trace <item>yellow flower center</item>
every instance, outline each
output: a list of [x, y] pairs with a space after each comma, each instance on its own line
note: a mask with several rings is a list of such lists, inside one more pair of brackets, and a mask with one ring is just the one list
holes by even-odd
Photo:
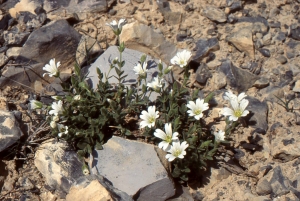
[[202, 110], [198, 109], [197, 109], [193, 112], [197, 115], [201, 114]]
[[181, 59], [179, 62], [180, 65], [185, 65], [185, 60]]
[[235, 109], [234, 114], [236, 117], [241, 117], [242, 113], [242, 111], [240, 110], [236, 110]]
[[148, 123], [152, 123], [155, 122], [155, 117], [150, 117], [148, 121], [150, 122]]
[[181, 150], [180, 149], [176, 149], [173, 154], [176, 158], [177, 157], [181, 154]]
[[169, 143], [173, 142], [172, 141], [172, 136], [168, 135], [167, 134], [165, 141]]

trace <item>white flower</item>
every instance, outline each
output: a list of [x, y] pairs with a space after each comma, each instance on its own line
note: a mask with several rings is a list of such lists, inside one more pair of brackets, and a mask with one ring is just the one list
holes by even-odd
[[61, 137], [63, 137], [61, 136], [68, 133], [68, 126], [65, 126], [61, 124], [57, 124], [58, 130], [59, 131], [58, 136]]
[[182, 51], [177, 53], [170, 61], [173, 65], [180, 65], [178, 66], [183, 67], [187, 66], [188, 62], [192, 55], [190, 51], [186, 50], [184, 50]]
[[43, 76], [44, 78], [45, 74], [48, 74], [51, 78], [52, 76], [57, 77], [59, 77], [59, 74], [58, 67], [61, 65], [59, 61], [56, 65], [55, 62], [55, 58], [54, 58], [50, 60], [49, 64], [46, 64], [43, 68], [43, 70], [47, 71], [49, 73], [44, 73]]
[[194, 118], [198, 120], [203, 117], [203, 113], [202, 112], [208, 109], [209, 109], [208, 104], [209, 103], [204, 103], [204, 99], [197, 98], [196, 103], [192, 101], [189, 101], [188, 105], [187, 103], [187, 107], [191, 109], [191, 110], [186, 111], [189, 113], [189, 116], [194, 116]]
[[62, 102], [60, 99], [58, 102], [53, 102], [51, 107], [52, 107], [53, 110], [49, 111], [49, 114], [52, 115], [54, 114], [56, 117], [59, 113], [60, 115], [63, 111]]
[[44, 106], [43, 105], [40, 101], [34, 100], [30, 100], [30, 108], [33, 109], [40, 109]]
[[139, 63], [135, 66], [134, 66], [133, 70], [135, 71], [135, 74], [137, 74], [141, 76], [145, 76], [146, 72], [148, 71], [147, 68], [147, 63], [145, 62], [144, 61], [143, 66]]
[[164, 132], [160, 129], [156, 129], [154, 133], [155, 136], [163, 140], [163, 141], [158, 144], [158, 147], [163, 149], [165, 151], [169, 150], [170, 146], [170, 143], [173, 141], [178, 140], [178, 132], [172, 133], [172, 127], [171, 123], [167, 123], [166, 125], [165, 123], [165, 132]]
[[237, 96], [234, 94], [233, 94], [231, 90], [228, 90], [228, 92], [225, 92], [224, 99], [227, 100], [231, 101], [233, 99], [237, 99], [238, 103], [239, 102], [244, 99], [247, 95], [243, 92]]
[[183, 141], [180, 145], [180, 142], [173, 142], [171, 147], [169, 151], [168, 150], [169, 154], [166, 155], [166, 157], [169, 161], [173, 161], [176, 158], [181, 158], [181, 159], [185, 157], [183, 156], [187, 154], [186, 153], [185, 149], [189, 146], [186, 141]]
[[121, 19], [117, 22], [116, 20], [111, 21], [113, 22], [107, 23], [105, 24], [109, 26], [110, 26], [112, 30], [113, 30], [116, 35], [120, 35], [121, 31], [122, 31], [122, 27], [126, 24], [126, 20], [125, 19]]
[[143, 128], [147, 126], [150, 128], [154, 126], [155, 124], [156, 118], [160, 117], [159, 116], [158, 113], [160, 112], [156, 111], [155, 110], [155, 106], [149, 106], [148, 108], [148, 112], [144, 110], [140, 116], [141, 120], [142, 119], [144, 120], [140, 122], [140, 127]]
[[73, 97], [73, 99], [79, 101], [77, 100], [81, 100], [81, 95], [77, 95]]
[[55, 121], [51, 121], [50, 123], [50, 127], [54, 129], [55, 127], [56, 129], [57, 125]]
[[157, 77], [155, 77], [152, 82], [151, 82], [146, 85], [156, 91], [157, 90], [162, 87], [161, 80]]
[[226, 140], [225, 139], [225, 132], [221, 130], [217, 131], [219, 132], [214, 132], [215, 140], [216, 141], [218, 142]]
[[239, 102], [238, 103], [238, 99], [232, 99], [230, 102], [233, 109], [226, 107], [223, 110], [223, 115], [225, 116], [229, 116], [229, 120], [232, 121], [237, 121], [238, 119], [238, 118], [246, 116], [249, 112], [248, 110], [245, 110], [247, 106], [249, 103], [249, 101], [245, 99], [243, 99]]

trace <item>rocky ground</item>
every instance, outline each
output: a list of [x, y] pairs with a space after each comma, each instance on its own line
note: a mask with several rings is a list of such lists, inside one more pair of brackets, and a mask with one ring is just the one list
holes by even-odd
[[[130, 196], [137, 200], [259, 200], [300, 200], [300, 95], [300, 8], [300, 0], [176, 0], [118, 0], [87, 0], [83, 1], [67, 0], [56, 1], [48, 0], [0, 0], [0, 65], [1, 71], [0, 84], [1, 88], [0, 135], [0, 176], [1, 200], [93, 200], [84, 196], [85, 191], [97, 198], [120, 200], [131, 200]], [[127, 22], [120, 37], [127, 47], [139, 53], [130, 53], [127, 63], [136, 62], [137, 55], [145, 53], [168, 64], [179, 49], [188, 49], [194, 54], [190, 64], [192, 69], [189, 88], [200, 88], [204, 95], [211, 91], [216, 91], [215, 104], [209, 115], [208, 122], [216, 120], [225, 103], [221, 95], [228, 89], [232, 89], [235, 93], [246, 92], [250, 103], [248, 108], [251, 112], [247, 120], [249, 126], [238, 128], [232, 136], [231, 146], [222, 149], [211, 169], [204, 172], [202, 180], [183, 186], [179, 186], [176, 191], [164, 168], [154, 166], [158, 176], [148, 175], [149, 184], [139, 183], [130, 189], [116, 188], [117, 180], [112, 184], [96, 173], [78, 181], [83, 175], [75, 155], [66, 145], [50, 141], [48, 135], [49, 127], [39, 119], [39, 115], [29, 112], [27, 103], [36, 96], [47, 104], [47, 96], [55, 95], [61, 90], [56, 80], [42, 77], [43, 72], [42, 67], [53, 58], [62, 63], [62, 74], [66, 79], [72, 71], [75, 60], [87, 70], [108, 61], [102, 55], [114, 55], [108, 48], [116, 43], [116, 38], [106, 23], [119, 18], [125, 18]], [[156, 188], [166, 192], [165, 197], [148, 188], [156, 182]], [[177, 81], [181, 78], [180, 69], [175, 67], [173, 71]], [[116, 140], [111, 142], [126, 146], [126, 142]], [[94, 62], [99, 56], [101, 63]], [[288, 104], [283, 107], [281, 100]], [[135, 187], [139, 193], [132, 192]], [[163, 189], [159, 185], [169, 186]], [[140, 150], [136, 144], [136, 152]]]

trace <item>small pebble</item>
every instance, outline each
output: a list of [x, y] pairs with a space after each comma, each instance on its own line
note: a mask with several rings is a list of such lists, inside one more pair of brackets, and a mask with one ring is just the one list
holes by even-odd
[[276, 56], [276, 60], [282, 64], [285, 64], [287, 62], [287, 58], [282, 55], [281, 55], [277, 57]]
[[270, 51], [270, 50], [264, 48], [262, 49], [258, 49], [258, 50], [262, 55], [266, 57], [270, 57], [271, 56]]

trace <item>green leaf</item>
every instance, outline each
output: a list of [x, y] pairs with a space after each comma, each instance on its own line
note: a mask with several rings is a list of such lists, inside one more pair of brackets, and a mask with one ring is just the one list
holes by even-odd
[[100, 142], [96, 142], [95, 149], [98, 150], [103, 150], [103, 147], [101, 143]]
[[84, 150], [87, 145], [87, 143], [82, 141], [80, 142], [78, 142], [77, 145], [78, 148]]
[[146, 60], [147, 55], [143, 54], [140, 59], [141, 63], [142, 66], [143, 64]]
[[213, 98], [214, 94], [212, 91], [211, 93], [210, 93], [205, 97], [204, 102], [207, 103]]
[[186, 168], [182, 170], [182, 172], [189, 173], [192, 171], [188, 168]]
[[210, 145], [212, 141], [210, 140], [203, 142], [200, 147], [200, 149], [206, 148]]
[[126, 137], [127, 136], [131, 136], [132, 135], [130, 131], [131, 130], [126, 129], [125, 132]]
[[88, 92], [89, 90], [89, 89], [86, 83], [84, 82], [80, 82], [79, 84], [79, 88], [80, 87], [87, 90]]

